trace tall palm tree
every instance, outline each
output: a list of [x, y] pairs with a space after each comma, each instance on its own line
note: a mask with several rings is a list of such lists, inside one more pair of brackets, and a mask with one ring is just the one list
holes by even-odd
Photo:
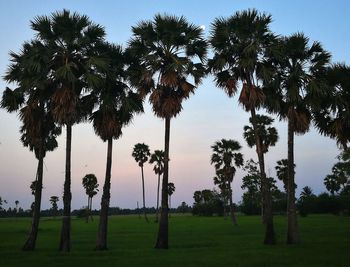
[[155, 150], [151, 155], [149, 162], [151, 164], [155, 163], [153, 169], [156, 175], [158, 175], [157, 192], [157, 201], [156, 216], [156, 220], [154, 221], [158, 222], [159, 218], [159, 200], [160, 182], [160, 176], [163, 174], [164, 170], [164, 158], [165, 154], [164, 151], [160, 150]]
[[90, 96], [89, 103], [93, 103], [94, 111], [90, 117], [96, 134], [105, 142], [107, 141], [107, 156], [106, 171], [102, 197], [98, 233], [96, 243], [96, 250], [107, 250], [107, 244], [108, 210], [109, 209], [111, 180], [112, 157], [113, 139], [118, 139], [122, 134], [122, 128], [130, 123], [136, 113], [143, 112], [143, 108], [142, 101], [137, 94], [132, 91], [126, 80], [127, 75], [125, 70], [126, 58], [124, 52], [120, 46], [105, 43], [99, 45], [97, 48], [101, 57], [109, 59], [107, 66], [98, 70], [102, 81], [94, 88]]
[[223, 89], [229, 97], [233, 97], [237, 93], [239, 85], [242, 85], [239, 100], [245, 110], [250, 112], [256, 140], [255, 141], [258, 156], [262, 182], [262, 193], [265, 205], [265, 233], [264, 244], [275, 244], [275, 236], [273, 224], [272, 206], [268, 203], [272, 203], [266, 175], [262, 149], [256, 121], [256, 111], [264, 102], [265, 96], [262, 90], [263, 84], [270, 79], [274, 71], [270, 62], [271, 51], [274, 47], [275, 37], [271, 32], [269, 28], [271, 21], [271, 15], [259, 14], [255, 9], [251, 9], [240, 12], [237, 12], [232, 16], [228, 18], [217, 18], [212, 24], [210, 43], [213, 49], [214, 54], [213, 58], [209, 61], [209, 68], [214, 75], [217, 86]]
[[[174, 183], [170, 182], [168, 183], [168, 187], [169, 203], [169, 211], [171, 208], [171, 197], [173, 193], [174, 193], [176, 188], [175, 187]], [[170, 218], [170, 213], [169, 216]]]
[[232, 199], [232, 193], [231, 184], [233, 180], [234, 176], [236, 172], [236, 168], [239, 168], [243, 166], [243, 155], [238, 152], [241, 148], [240, 144], [234, 140], [230, 140], [222, 139], [222, 140], [215, 142], [211, 148], [213, 149], [213, 153], [211, 157], [211, 164], [214, 164], [217, 176], [214, 179], [214, 181], [223, 183], [227, 183], [227, 188], [229, 192], [230, 208], [232, 223], [237, 226], [237, 222], [234, 213], [234, 209]]
[[288, 124], [288, 188], [287, 192], [288, 198], [288, 219], [287, 244], [293, 244], [298, 243], [299, 237], [297, 223], [295, 188], [294, 153], [294, 134], [305, 134], [309, 129], [311, 117], [311, 107], [318, 107], [320, 104], [320, 100], [326, 88], [325, 75], [329, 61], [330, 55], [324, 50], [319, 42], [314, 42], [310, 47], [308, 38], [300, 32], [289, 37], [282, 38], [279, 42], [280, 52], [281, 57], [277, 58], [278, 70], [270, 86], [266, 86], [266, 94], [268, 95], [266, 104], [270, 111], [275, 112], [283, 119], [287, 120]]
[[49, 71], [47, 59], [39, 60], [46, 48], [36, 40], [23, 44], [21, 53], [10, 53], [12, 63], [11, 63], [4, 78], [8, 82], [16, 83], [17, 87], [14, 89], [6, 88], [3, 94], [0, 106], [10, 112], [18, 111], [20, 120], [23, 122], [20, 130], [22, 144], [33, 151], [38, 161], [34, 192], [35, 197], [31, 227], [28, 237], [22, 248], [24, 250], [34, 250], [35, 248], [39, 225], [42, 190], [43, 178], [43, 169], [44, 159], [47, 151], [53, 151], [57, 146], [56, 137], [60, 134], [61, 130], [54, 122], [51, 112], [51, 102], [48, 98], [49, 90], [52, 85], [47, 79], [47, 75]]
[[58, 208], [57, 202], [59, 201], [59, 197], [57, 196], [51, 196], [49, 200], [52, 206], [51, 208], [53, 213], [53, 217], [55, 218], [57, 214]]
[[[257, 132], [259, 136], [260, 146], [262, 154], [260, 156], [263, 161], [265, 157], [264, 154], [267, 153], [270, 146], [274, 146], [278, 140], [278, 134], [276, 128], [270, 126], [274, 120], [268, 116], [262, 115], [257, 114], [255, 121], [256, 131], [254, 130], [253, 121], [251, 117], [249, 120], [252, 126], [244, 126], [244, 131], [243, 135], [249, 147], [254, 147], [256, 144], [256, 140], [255, 133]], [[262, 198], [262, 213], [263, 221], [265, 224], [265, 216], [264, 214], [266, 207], [272, 207], [272, 198], [268, 198], [265, 202]], [[271, 192], [270, 188], [266, 189]], [[267, 201], [271, 201], [271, 203], [267, 203]], [[265, 166], [265, 161], [264, 164]]]
[[151, 154], [149, 148], [149, 146], [143, 143], [136, 143], [133, 149], [132, 155], [138, 164], [141, 169], [142, 186], [143, 198], [143, 211], [146, 222], [148, 222], [147, 214], [146, 213], [145, 194], [144, 177], [144, 173], [143, 169], [144, 163], [146, 163], [147, 162], [149, 157]]
[[93, 197], [97, 194], [99, 190], [98, 191], [99, 184], [97, 183], [97, 179], [95, 175], [93, 174], [86, 174], [82, 179], [82, 184], [88, 197], [87, 210], [86, 222], [88, 222], [89, 218], [90, 215], [91, 219], [92, 221], [93, 219], [91, 215], [92, 205], [92, 201]]
[[31, 27], [35, 32], [37, 41], [41, 43], [45, 48], [40, 58], [47, 59], [50, 72], [47, 73], [47, 79], [54, 83], [50, 89], [52, 104], [52, 113], [55, 121], [62, 125], [66, 126], [66, 156], [65, 177], [63, 199], [64, 204], [60, 244], [59, 251], [70, 251], [71, 224], [71, 191], [70, 187], [71, 183], [71, 152], [72, 126], [81, 119], [81, 112], [83, 105], [81, 99], [82, 93], [89, 90], [100, 81], [94, 73], [97, 66], [105, 64], [102, 60], [97, 57], [95, 53], [95, 46], [104, 39], [105, 33], [103, 27], [95, 24], [90, 21], [87, 16], [69, 12], [67, 9], [62, 11], [55, 12], [48, 16], [37, 16], [31, 23]]
[[206, 73], [204, 63], [206, 59], [207, 49], [207, 45], [203, 35], [203, 30], [198, 26], [188, 23], [184, 17], [170, 16], [157, 14], [152, 21], [142, 21], [136, 26], [132, 28], [133, 34], [132, 38], [129, 43], [129, 54], [133, 57], [129, 68], [131, 81], [133, 86], [137, 87], [141, 96], [145, 96], [150, 93], [149, 101], [152, 104], [155, 115], [165, 120], [165, 144], [164, 171], [162, 185], [161, 213], [158, 236], [155, 248], [168, 249], [168, 195], [167, 191], [169, 168], [169, 155], [170, 123], [171, 119], [178, 115], [182, 109], [182, 102], [190, 96], [194, 91]]
[[349, 125], [350, 117], [350, 67], [343, 64], [336, 64], [328, 68], [326, 76], [329, 88], [329, 92], [325, 94], [321, 105], [318, 109], [314, 110], [313, 117], [316, 126], [320, 133], [335, 139], [340, 147], [341, 146], [343, 150], [346, 150], [350, 141], [350, 123]]

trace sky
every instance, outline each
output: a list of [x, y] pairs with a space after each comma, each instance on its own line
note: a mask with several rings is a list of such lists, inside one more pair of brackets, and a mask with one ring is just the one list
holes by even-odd
[[[303, 32], [313, 41], [320, 41], [326, 50], [332, 53], [332, 61], [350, 64], [350, 21], [348, 17], [350, 2], [337, 0], [331, 1], [324, 0], [316, 1], [295, 0], [291, 1], [269, 0], [259, 1], [239, 0], [193, 1], [183, 0], [172, 1], [160, 0], [102, 1], [84, 0], [65, 1], [41, 0], [22, 1], [14, 0], [8, 1], [2, 0], [0, 4], [0, 75], [3, 76], [9, 64], [9, 51], [19, 52], [23, 42], [33, 38], [34, 34], [30, 27], [30, 20], [39, 15], [48, 15], [53, 12], [65, 8], [88, 16], [92, 21], [105, 27], [108, 41], [126, 46], [131, 34], [131, 28], [141, 20], [150, 20], [158, 13], [184, 16], [191, 22], [199, 26], [205, 26], [205, 36], [209, 35], [211, 22], [218, 17], [228, 17], [237, 11], [253, 8], [272, 15], [271, 29], [277, 34], [288, 35], [298, 32]], [[170, 163], [169, 180], [175, 184], [176, 190], [172, 197], [172, 204], [175, 208], [183, 201], [192, 206], [194, 190], [213, 189], [214, 166], [210, 165], [211, 146], [214, 142], [223, 138], [240, 141], [245, 160], [252, 158], [257, 161], [255, 150], [248, 147], [242, 136], [244, 125], [248, 125], [249, 115], [238, 105], [237, 98], [228, 98], [222, 90], [215, 87], [212, 76], [208, 76], [197, 89], [194, 95], [183, 104], [183, 111], [171, 122], [170, 145]], [[153, 114], [150, 105], [146, 101], [144, 113], [135, 117], [132, 124], [126, 127], [121, 138], [114, 142], [110, 207], [135, 208], [137, 201], [142, 204], [141, 171], [131, 155], [134, 144], [141, 142], [148, 144], [151, 150], [164, 148], [164, 122]], [[29, 188], [30, 184], [35, 178], [37, 163], [33, 153], [21, 145], [19, 131], [20, 123], [17, 115], [0, 109], [0, 196], [9, 202], [5, 207], [14, 207], [15, 199], [20, 202], [19, 206], [28, 209], [33, 199]], [[320, 136], [313, 127], [308, 134], [295, 137], [295, 152], [297, 196], [305, 185], [311, 186], [316, 194], [324, 191], [323, 178], [329, 173], [339, 151], [334, 140]], [[89, 173], [94, 173], [97, 177], [102, 191], [105, 171], [107, 144], [102, 142], [94, 133], [91, 124], [80, 124], [73, 127], [72, 151], [72, 208], [77, 209], [86, 205], [87, 199], [81, 183], [82, 177]], [[65, 128], [58, 139], [59, 147], [53, 152], [48, 153], [45, 159], [42, 209], [50, 208], [49, 199], [53, 194], [60, 197], [59, 207], [61, 208], [64, 178], [65, 154]], [[266, 157], [266, 171], [269, 176], [276, 176], [274, 168], [277, 160], [287, 157], [287, 124], [276, 119], [274, 125], [278, 130], [280, 138], [276, 146], [271, 148]], [[146, 206], [155, 206], [157, 179], [150, 165], [145, 165]], [[241, 181], [245, 173], [239, 169], [232, 184], [234, 201], [238, 202], [242, 196]], [[101, 192], [94, 199], [94, 207], [99, 209]], [[0, 95], [9, 84], [0, 79]]]

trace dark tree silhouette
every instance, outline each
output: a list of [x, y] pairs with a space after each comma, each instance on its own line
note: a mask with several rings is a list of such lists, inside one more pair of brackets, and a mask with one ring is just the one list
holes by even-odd
[[198, 26], [188, 23], [184, 17], [180, 17], [164, 15], [156, 15], [152, 21], [142, 21], [136, 26], [132, 28], [133, 34], [132, 38], [129, 43], [129, 53], [131, 60], [129, 71], [131, 81], [133, 86], [137, 87], [140, 95], [144, 97], [150, 93], [150, 100], [155, 115], [165, 120], [165, 126], [164, 171], [162, 185], [161, 214], [160, 218], [158, 235], [155, 247], [159, 249], [168, 249], [168, 194], [167, 190], [169, 171], [169, 153], [170, 131], [170, 120], [179, 114], [182, 109], [182, 102], [190, 96], [206, 74], [206, 70], [204, 66], [207, 52], [207, 45], [203, 35], [203, 30]]
[[144, 165], [148, 160], [150, 155], [151, 155], [148, 145], [147, 145], [143, 143], [138, 143], [136, 144], [135, 145], [132, 154], [135, 160], [138, 164], [141, 169], [142, 186], [143, 198], [143, 211], [146, 222], [148, 222], [147, 214], [146, 213], [145, 194], [144, 175], [143, 167]]
[[90, 216], [92, 221], [93, 219], [92, 215], [91, 217], [92, 205], [92, 201], [93, 197], [97, 194], [99, 190], [98, 191], [99, 184], [97, 183], [97, 179], [95, 175], [93, 174], [86, 174], [82, 179], [82, 184], [88, 197], [87, 210], [86, 218], [86, 222], [90, 221], [89, 220], [89, 218]]

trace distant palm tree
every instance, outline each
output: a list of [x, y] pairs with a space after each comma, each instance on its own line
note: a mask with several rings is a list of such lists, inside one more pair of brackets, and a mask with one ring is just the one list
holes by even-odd
[[262, 183], [262, 193], [265, 205], [265, 233], [264, 244], [275, 244], [275, 234], [273, 224], [273, 220], [271, 195], [268, 189], [268, 180], [266, 176], [260, 137], [258, 133], [256, 118], [256, 110], [262, 106], [265, 100], [265, 96], [262, 89], [264, 83], [270, 79], [274, 71], [270, 56], [275, 43], [275, 37], [270, 30], [271, 16], [264, 14], [259, 14], [257, 10], [253, 9], [249, 9], [241, 12], [237, 12], [232, 16], [228, 18], [217, 18], [212, 24], [212, 29], [210, 39], [210, 43], [213, 49], [214, 54], [213, 58], [209, 61], [209, 69], [215, 75], [215, 79], [217, 86], [223, 89], [229, 97], [233, 97], [237, 92], [239, 85], [242, 85], [239, 100], [246, 111], [250, 111], [253, 128], [255, 132], [255, 140], [258, 157]]
[[[274, 120], [268, 116], [262, 115], [257, 114], [255, 118], [255, 130], [254, 128], [252, 116], [249, 120], [252, 126], [244, 126], [244, 131], [243, 135], [249, 147], [253, 147], [256, 146], [256, 132], [259, 136], [258, 140], [259, 139], [261, 151], [262, 155], [259, 155], [258, 148], [257, 150], [258, 156], [265, 166], [265, 153], [267, 153], [270, 146], [274, 146], [278, 140], [278, 134], [276, 128], [271, 126]], [[265, 223], [265, 210], [271, 211], [272, 203], [272, 198], [268, 197], [265, 201], [262, 198], [262, 214], [263, 222]], [[271, 195], [271, 188], [267, 188], [263, 190], [268, 191], [268, 195]], [[261, 182], [262, 187], [266, 185], [262, 182]]]
[[211, 157], [211, 164], [214, 164], [217, 176], [214, 178], [214, 182], [222, 184], [226, 183], [229, 194], [230, 206], [231, 217], [233, 225], [237, 225], [236, 218], [234, 214], [234, 209], [232, 199], [232, 193], [231, 184], [233, 180], [234, 176], [236, 172], [236, 168], [239, 168], [243, 166], [243, 155], [238, 152], [241, 148], [240, 144], [234, 140], [230, 140], [222, 139], [219, 141], [215, 142], [212, 147], [213, 153]]
[[188, 23], [184, 17], [171, 16], [159, 14], [155, 16], [153, 21], [142, 21], [136, 26], [132, 28], [133, 34], [132, 38], [129, 43], [129, 54], [131, 59], [131, 63], [129, 69], [130, 79], [133, 86], [137, 87], [141, 96], [145, 96], [150, 93], [150, 99], [155, 115], [165, 120], [165, 146], [164, 171], [162, 185], [162, 197], [161, 212], [158, 236], [155, 247], [161, 249], [168, 249], [168, 195], [167, 191], [169, 170], [170, 121], [182, 111], [182, 102], [190, 96], [206, 74], [206, 70], [204, 66], [207, 52], [207, 44], [204, 38], [202, 29], [198, 26]]
[[[62, 125], [66, 126], [66, 156], [65, 177], [63, 199], [63, 213], [61, 235], [59, 251], [70, 251], [71, 221], [71, 154], [72, 126], [82, 119], [82, 113], [84, 104], [82, 100], [82, 95], [98, 84], [99, 80], [95, 73], [96, 68], [100, 65], [104, 65], [105, 61], [101, 60], [96, 53], [96, 45], [104, 39], [105, 33], [103, 27], [92, 23], [87, 16], [72, 13], [64, 9], [63, 11], [55, 12], [48, 16], [38, 16], [31, 23], [31, 27], [36, 33], [36, 40], [44, 47], [42, 53], [37, 60], [46, 60], [49, 70], [46, 74], [46, 79], [52, 83], [48, 92], [52, 105], [51, 111], [55, 121]], [[32, 67], [36, 67], [37, 62], [34, 62]]]
[[89, 102], [93, 104], [90, 106], [95, 108], [89, 119], [92, 121], [95, 132], [105, 143], [107, 140], [107, 155], [106, 172], [101, 201], [101, 205], [99, 225], [96, 243], [96, 250], [107, 250], [107, 244], [108, 210], [109, 210], [111, 179], [113, 139], [118, 139], [122, 134], [122, 128], [131, 122], [135, 114], [143, 112], [142, 101], [137, 94], [132, 91], [127, 82], [127, 74], [125, 70], [126, 58], [124, 52], [120, 46], [104, 43], [97, 47], [99, 54], [105, 58], [109, 59], [107, 66], [98, 69], [100, 77], [100, 84], [94, 88], [90, 96]]
[[143, 208], [144, 216], [147, 223], [148, 221], [148, 220], [146, 212], [145, 195], [144, 176], [143, 167], [145, 162], [146, 163], [147, 162], [150, 155], [151, 155], [148, 145], [147, 145], [143, 143], [136, 143], [133, 149], [132, 155], [138, 164], [141, 169], [142, 186], [143, 198]]
[[[175, 187], [174, 183], [170, 182], [168, 183], [168, 187], [169, 203], [169, 211], [171, 208], [171, 197], [173, 193], [174, 193], [176, 188]], [[170, 218], [170, 214], [169, 212], [169, 216]]]
[[97, 179], [95, 175], [93, 174], [88, 174], [83, 177], [82, 182], [83, 186], [88, 197], [86, 222], [88, 222], [89, 218], [90, 215], [92, 221], [93, 219], [92, 215], [91, 217], [92, 205], [92, 201], [93, 197], [97, 194], [99, 190], [98, 191], [99, 184], [97, 183]]
[[294, 142], [294, 134], [305, 134], [309, 129], [311, 118], [311, 107], [320, 107], [320, 99], [324, 95], [327, 88], [326, 77], [326, 72], [330, 57], [330, 54], [324, 50], [319, 42], [314, 42], [310, 47], [308, 38], [301, 33], [296, 33], [289, 37], [285, 37], [279, 40], [280, 52], [280, 57], [276, 60], [278, 68], [271, 82], [272, 86], [266, 86], [267, 103], [265, 103], [269, 110], [278, 114], [281, 119], [287, 120], [288, 124], [288, 188], [287, 192], [288, 198], [288, 219], [287, 244], [294, 244], [299, 242], [299, 238], [297, 222], [295, 187]]
[[154, 172], [158, 175], [157, 194], [157, 201], [156, 216], [156, 220], [154, 221], [158, 222], [159, 218], [159, 200], [160, 182], [160, 176], [163, 174], [164, 170], [164, 158], [165, 154], [164, 151], [160, 150], [155, 150], [151, 155], [149, 162], [151, 164], [155, 163], [154, 167], [153, 168]]
[[309, 197], [314, 195], [312, 190], [309, 186], [305, 186], [302, 190], [300, 194], [300, 198], [303, 199], [309, 198]]
[[57, 196], [51, 196], [49, 200], [52, 206], [51, 209], [52, 209], [54, 218], [56, 217], [58, 211], [58, 207], [57, 202], [59, 201], [59, 197]]
[[18, 209], [19, 201], [18, 200], [15, 201], [16, 210], [18, 213]]
[[336, 140], [338, 145], [342, 147], [343, 150], [346, 150], [350, 141], [350, 123], [349, 125], [350, 117], [350, 67], [343, 64], [336, 64], [329, 68], [328, 68], [326, 77], [328, 82], [329, 90], [322, 99], [322, 103], [320, 108], [314, 110], [314, 120], [316, 127], [319, 131], [319, 132]]

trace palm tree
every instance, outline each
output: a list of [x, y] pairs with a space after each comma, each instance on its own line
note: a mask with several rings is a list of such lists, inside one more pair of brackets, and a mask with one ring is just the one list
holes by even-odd
[[82, 93], [87, 91], [98, 84], [99, 80], [95, 74], [95, 70], [99, 65], [103, 65], [106, 63], [96, 56], [96, 45], [104, 39], [105, 33], [103, 27], [95, 24], [90, 21], [87, 16], [75, 13], [71, 13], [67, 10], [52, 13], [51, 16], [37, 16], [31, 23], [31, 28], [36, 32], [36, 40], [44, 46], [43, 52], [40, 59], [47, 59], [48, 63], [49, 71], [46, 78], [52, 82], [51, 92], [52, 108], [52, 113], [55, 121], [62, 125], [66, 125], [66, 156], [65, 177], [63, 199], [63, 216], [59, 251], [70, 251], [71, 224], [71, 191], [70, 187], [71, 183], [71, 152], [72, 126], [82, 119], [81, 114], [83, 108]]
[[58, 207], [57, 202], [59, 201], [59, 197], [57, 196], [51, 196], [49, 200], [52, 206], [51, 209], [52, 209], [54, 218], [56, 217], [58, 211]]
[[239, 168], [243, 166], [243, 155], [238, 152], [241, 148], [240, 144], [236, 140], [231, 140], [221, 139], [221, 141], [216, 141], [212, 147], [213, 153], [211, 157], [211, 164], [214, 164], [217, 176], [214, 178], [214, 182], [219, 183], [226, 183], [229, 194], [230, 208], [232, 223], [237, 226], [237, 222], [234, 213], [234, 209], [232, 199], [232, 193], [231, 184], [233, 180], [234, 176], [236, 172], [236, 168]]
[[18, 200], [15, 201], [16, 210], [18, 213], [18, 209], [19, 201]]
[[[221, 195], [224, 203], [224, 211], [223, 209], [225, 219], [226, 219], [226, 215], [228, 212], [226, 213], [227, 202], [228, 203], [229, 201], [230, 212], [232, 211], [232, 207], [233, 205], [232, 200], [232, 196], [231, 183], [228, 182], [226, 178], [222, 173], [218, 172], [217, 172], [215, 177], [213, 178], [215, 186], [216, 184], [220, 190]], [[231, 218], [234, 220], [232, 221], [235, 225], [236, 224], [236, 220], [234, 214], [231, 213]]]
[[350, 94], [349, 90], [350, 86], [350, 67], [343, 64], [336, 64], [327, 69], [327, 76], [326, 76], [329, 88], [329, 92], [322, 98], [322, 103], [320, 108], [314, 110], [313, 116], [315, 124], [320, 133], [330, 137], [336, 139], [338, 145], [342, 147], [343, 150], [346, 150], [350, 141], [350, 127], [349, 123], [350, 117]]
[[6, 109], [9, 112], [19, 111], [19, 117], [22, 122], [20, 132], [23, 145], [33, 151], [38, 161], [34, 192], [35, 196], [31, 229], [27, 239], [22, 249], [25, 250], [34, 250], [35, 248], [39, 225], [42, 190], [43, 178], [43, 169], [44, 159], [47, 151], [53, 151], [57, 146], [56, 137], [60, 134], [61, 130], [54, 122], [53, 118], [50, 112], [52, 100], [48, 99], [49, 89], [53, 84], [47, 80], [47, 75], [49, 71], [47, 59], [40, 58], [45, 51], [45, 47], [40, 43], [36, 41], [31, 42], [23, 44], [21, 54], [11, 53], [11, 63], [4, 78], [8, 82], [15, 83], [19, 86], [14, 89], [7, 88], [3, 93], [1, 103], [1, 107]]
[[[257, 114], [255, 120], [255, 124], [259, 138], [262, 155], [260, 155], [262, 161], [264, 161], [264, 154], [267, 153], [270, 146], [274, 146], [278, 140], [278, 134], [276, 128], [270, 126], [274, 120], [268, 116], [262, 115]], [[256, 139], [255, 135], [256, 131], [254, 130], [253, 121], [251, 117], [249, 120], [252, 126], [244, 126], [244, 131], [243, 135], [249, 147], [254, 147], [256, 144]], [[267, 198], [265, 202], [262, 200], [262, 216], [264, 224], [265, 222], [265, 217], [264, 212], [267, 206], [269, 211], [272, 206], [272, 198]], [[268, 188], [269, 193], [270, 195], [272, 189]], [[271, 201], [270, 204], [266, 201]], [[258, 156], [259, 158], [259, 153]], [[265, 162], [264, 163], [265, 166]]]
[[125, 69], [126, 57], [121, 47], [105, 43], [98, 46], [99, 52], [103, 58], [108, 58], [108, 64], [105, 68], [99, 69], [101, 80], [98, 86], [95, 86], [89, 101], [96, 107], [89, 119], [93, 122], [93, 126], [96, 134], [105, 142], [107, 141], [107, 155], [106, 172], [101, 203], [100, 218], [97, 238], [96, 243], [96, 250], [107, 250], [107, 244], [108, 210], [109, 209], [111, 180], [112, 157], [113, 139], [118, 139], [122, 134], [122, 128], [127, 125], [132, 121], [134, 114], [143, 112], [142, 101], [137, 94], [133, 92], [126, 82], [126, 73]]
[[242, 87], [239, 98], [239, 101], [247, 111], [250, 111], [253, 128], [255, 132], [255, 140], [262, 182], [262, 193], [265, 205], [265, 233], [264, 244], [275, 244], [275, 235], [273, 226], [272, 203], [265, 171], [265, 167], [263, 157], [263, 150], [258, 132], [256, 117], [256, 111], [264, 102], [265, 96], [262, 90], [264, 83], [270, 79], [274, 71], [270, 62], [271, 51], [274, 47], [275, 37], [271, 32], [269, 28], [271, 21], [271, 15], [260, 14], [254, 9], [236, 13], [227, 19], [223, 18], [217, 18], [212, 24], [212, 29], [210, 39], [210, 43], [214, 52], [214, 56], [209, 62], [209, 69], [215, 75], [215, 79], [217, 86], [223, 89], [231, 98], [237, 93], [238, 87], [241, 83]]
[[87, 212], [88, 212], [86, 220], [87, 223], [89, 219], [89, 215], [91, 218], [92, 221], [93, 219], [92, 215], [91, 217], [92, 205], [92, 201], [93, 197], [97, 194], [99, 190], [98, 191], [99, 184], [97, 183], [97, 179], [95, 175], [93, 174], [86, 174], [82, 179], [82, 184], [88, 197]]
[[146, 222], [148, 222], [147, 213], [146, 215], [145, 196], [144, 176], [143, 167], [145, 162], [146, 163], [147, 162], [149, 157], [151, 154], [149, 148], [149, 146], [143, 143], [138, 143], [136, 144], [135, 145], [132, 154], [135, 160], [138, 164], [141, 169], [142, 186], [143, 198], [143, 209], [144, 215]]
[[[176, 188], [175, 187], [174, 183], [170, 182], [168, 183], [168, 187], [169, 203], [169, 211], [171, 208], [171, 197], [173, 193], [174, 193]], [[169, 216], [170, 218], [170, 214], [169, 212]]]
[[[282, 159], [276, 162], [277, 165], [275, 166], [276, 174], [277, 178], [284, 183], [283, 184], [286, 194], [288, 190], [288, 159]], [[295, 190], [297, 187], [297, 186], [295, 183], [294, 186]], [[294, 170], [296, 166], [294, 163]]]
[[288, 198], [288, 219], [287, 244], [293, 244], [298, 243], [299, 237], [297, 223], [295, 188], [294, 153], [294, 134], [305, 134], [309, 129], [311, 117], [311, 106], [316, 107], [320, 105], [320, 100], [326, 88], [325, 75], [330, 56], [322, 47], [319, 42], [315, 42], [309, 47], [309, 39], [300, 32], [289, 37], [282, 38], [280, 41], [280, 53], [281, 57], [277, 59], [278, 65], [278, 70], [272, 82], [272, 86], [266, 86], [267, 102], [266, 104], [270, 111], [275, 112], [283, 119], [288, 120], [288, 188], [287, 192]]
[[168, 249], [168, 195], [167, 191], [169, 168], [169, 155], [170, 123], [171, 119], [178, 115], [182, 109], [182, 102], [191, 95], [206, 73], [204, 65], [208, 48], [203, 36], [203, 30], [199, 27], [189, 23], [184, 17], [171, 16], [159, 14], [155, 16], [153, 21], [141, 21], [137, 26], [132, 28], [133, 36], [129, 44], [129, 54], [132, 58], [129, 69], [131, 84], [137, 88], [141, 96], [145, 96], [150, 92], [150, 101], [153, 107], [153, 111], [156, 116], [165, 120], [165, 141], [164, 171], [162, 185], [161, 213], [159, 227], [158, 237], [155, 247], [161, 249]]
[[151, 164], [155, 163], [153, 169], [156, 175], [158, 175], [157, 194], [157, 203], [156, 214], [156, 218], [155, 222], [158, 222], [159, 218], [159, 198], [160, 180], [160, 176], [163, 174], [164, 170], [164, 155], [165, 155], [164, 151], [160, 150], [155, 150], [151, 155], [149, 162]]

